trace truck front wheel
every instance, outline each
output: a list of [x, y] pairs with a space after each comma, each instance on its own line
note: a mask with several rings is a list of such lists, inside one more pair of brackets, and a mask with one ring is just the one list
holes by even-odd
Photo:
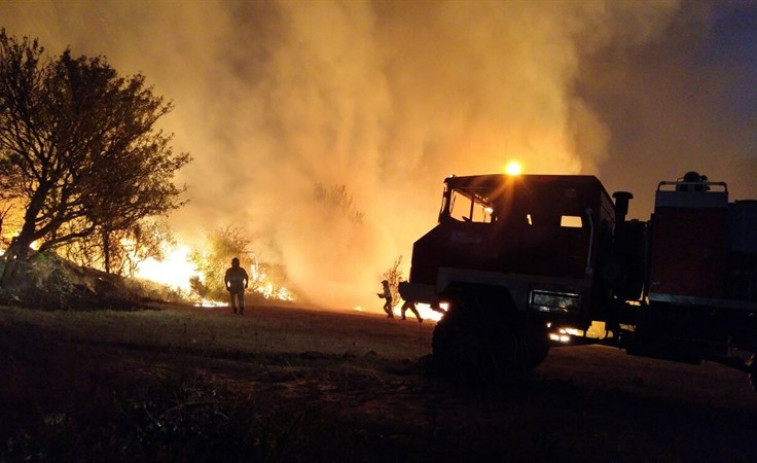
[[526, 319], [520, 314], [502, 310], [508, 307], [500, 305], [496, 311], [485, 307], [475, 307], [481, 298], [456, 298], [450, 310], [437, 325], [434, 331], [432, 345], [434, 362], [439, 372], [459, 382], [468, 383], [491, 382], [506, 378], [515, 373], [531, 370], [539, 365], [548, 355], [549, 345], [546, 330], [540, 324]]

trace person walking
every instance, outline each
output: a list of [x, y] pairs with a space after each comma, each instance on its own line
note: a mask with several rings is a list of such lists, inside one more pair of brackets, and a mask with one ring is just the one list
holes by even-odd
[[406, 320], [406, 311], [411, 310], [415, 315], [418, 321], [422, 324], [423, 320], [418, 311], [415, 302], [411, 301], [405, 300], [401, 308], [401, 314], [402, 320]]
[[229, 291], [230, 295], [231, 306], [234, 313], [244, 314], [244, 293], [246, 288], [248, 287], [249, 279], [247, 272], [240, 266], [240, 262], [238, 258], [234, 257], [231, 262], [231, 267], [226, 270], [224, 280], [227, 291]]
[[379, 298], [385, 298], [385, 303], [383, 309], [387, 314], [387, 318], [393, 318], [392, 296], [388, 281], [383, 279], [382, 284], [383, 288], [382, 292], [378, 293], [377, 294]]

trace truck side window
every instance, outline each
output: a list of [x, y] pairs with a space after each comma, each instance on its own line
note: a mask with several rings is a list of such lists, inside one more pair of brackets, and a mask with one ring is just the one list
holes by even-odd
[[579, 216], [565, 215], [561, 215], [560, 226], [562, 228], [582, 228], [582, 218]]

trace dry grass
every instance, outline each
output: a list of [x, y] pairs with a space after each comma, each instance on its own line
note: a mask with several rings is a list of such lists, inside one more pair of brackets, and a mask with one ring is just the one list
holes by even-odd
[[595, 348], [556, 349], [537, 371], [490, 390], [461, 389], [423, 373], [433, 326], [372, 316], [259, 307], [240, 317], [215, 309], [165, 307], [141, 311], [42, 311], [0, 306], [0, 448], [0, 462], [31, 461], [309, 461], [757, 461], [756, 400], [732, 371], [715, 366], [691, 367], [629, 357], [611, 349]]

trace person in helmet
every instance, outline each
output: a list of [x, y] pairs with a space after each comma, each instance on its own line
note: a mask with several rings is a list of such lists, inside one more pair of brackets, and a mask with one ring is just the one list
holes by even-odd
[[244, 314], [244, 294], [245, 290], [248, 286], [249, 278], [245, 269], [240, 266], [240, 262], [238, 258], [234, 257], [231, 262], [231, 267], [226, 270], [224, 279], [226, 288], [230, 295], [231, 306], [234, 313]]
[[389, 284], [387, 280], [383, 280], [381, 283], [383, 288], [381, 293], [377, 293], [379, 298], [385, 298], [385, 303], [383, 309], [387, 314], [387, 318], [393, 318], [392, 297], [391, 290]]

